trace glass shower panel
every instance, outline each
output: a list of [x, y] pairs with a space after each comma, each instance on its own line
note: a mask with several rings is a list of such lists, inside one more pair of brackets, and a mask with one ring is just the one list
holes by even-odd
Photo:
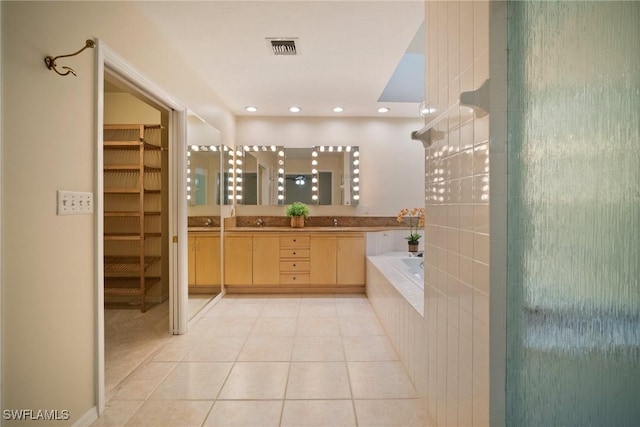
[[640, 424], [640, 2], [509, 2], [508, 47], [509, 141], [507, 359], [507, 426], [628, 426]]

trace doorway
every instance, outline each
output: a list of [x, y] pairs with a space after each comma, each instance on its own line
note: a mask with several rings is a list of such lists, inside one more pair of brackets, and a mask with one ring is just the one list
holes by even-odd
[[[107, 365], [107, 329], [114, 321], [118, 329], [131, 330], [135, 326], [151, 323], [151, 332], [162, 339], [169, 339], [170, 334], [183, 334], [187, 327], [186, 228], [186, 205], [177, 201], [185, 199], [184, 154], [186, 131], [186, 108], [180, 104], [126, 62], [101, 41], [97, 39], [96, 96], [97, 102], [96, 199], [95, 203], [96, 217], [96, 323], [96, 349], [97, 405], [99, 414], [104, 411], [108, 388], [117, 384], [117, 377], [125, 375], [128, 369], [133, 369], [146, 359], [145, 354], [153, 350], [138, 348], [120, 352], [117, 358], [131, 358], [115, 370]], [[142, 122], [138, 132], [149, 132], [149, 137], [155, 141], [150, 148], [158, 154], [153, 165], [139, 165], [139, 173], [150, 171], [160, 172], [149, 182], [136, 187], [145, 194], [138, 197], [140, 217], [146, 220], [134, 231], [123, 228], [109, 229], [107, 211], [118, 210], [118, 204], [108, 200], [105, 191], [113, 184], [103, 175], [105, 167], [110, 161], [103, 150], [105, 138], [104, 129], [109, 108], [109, 98], [135, 98], [140, 108], [156, 111], [160, 121], [147, 129], [146, 121], [123, 118], [113, 119], [119, 122]], [[143, 260], [146, 294], [136, 292], [137, 301], [131, 301], [133, 294], [105, 295], [105, 278], [112, 274], [105, 266], [105, 256], [114, 255], [109, 247], [111, 236], [107, 238], [105, 232], [118, 235], [138, 234], [135, 241], [157, 238], [156, 244], [136, 253], [142, 257], [158, 258], [162, 261], [153, 268]], [[121, 316], [105, 315], [105, 302], [132, 305], [126, 312], [129, 318], [123, 321]], [[116, 163], [115, 170], [131, 168], [132, 163], [130, 158]], [[123, 174], [115, 180], [115, 189], [120, 182], [130, 182]], [[115, 115], [124, 114], [126, 109], [116, 108]], [[157, 217], [155, 226], [148, 221], [147, 217]], [[132, 344], [141, 343], [144, 339], [132, 339]], [[154, 194], [155, 200], [146, 198], [147, 193]], [[121, 93], [115, 97], [108, 93]], [[151, 279], [146, 283], [147, 275]]]

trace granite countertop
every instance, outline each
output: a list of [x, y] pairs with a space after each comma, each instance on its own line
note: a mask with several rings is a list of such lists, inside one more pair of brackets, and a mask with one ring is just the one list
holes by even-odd
[[218, 232], [220, 231], [220, 227], [214, 226], [189, 226], [188, 228], [188, 232]]
[[400, 229], [397, 227], [373, 226], [307, 226], [300, 228], [296, 228], [285, 226], [279, 226], [271, 227], [265, 226], [261, 227], [253, 226], [247, 226], [245, 227], [236, 227], [225, 229], [225, 233], [232, 232], [281, 232], [285, 233], [290, 232], [358, 232], [384, 231], [389, 230]]

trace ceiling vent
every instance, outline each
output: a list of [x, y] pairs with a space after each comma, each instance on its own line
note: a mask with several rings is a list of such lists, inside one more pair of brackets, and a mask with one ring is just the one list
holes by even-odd
[[277, 56], [294, 56], [300, 54], [296, 45], [296, 38], [268, 38], [267, 40], [271, 48], [273, 54]]

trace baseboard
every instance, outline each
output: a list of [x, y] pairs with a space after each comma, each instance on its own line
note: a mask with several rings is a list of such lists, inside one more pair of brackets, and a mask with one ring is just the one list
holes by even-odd
[[91, 408], [74, 423], [71, 427], [89, 427], [92, 423], [98, 419], [98, 411], [96, 406]]

